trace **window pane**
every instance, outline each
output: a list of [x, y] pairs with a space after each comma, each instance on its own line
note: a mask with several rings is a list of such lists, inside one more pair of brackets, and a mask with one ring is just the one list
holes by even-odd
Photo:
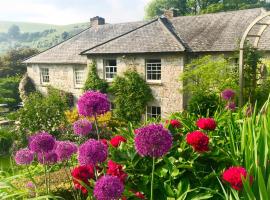
[[115, 77], [117, 73], [117, 68], [116, 64], [117, 64], [116, 60], [110, 59], [112, 60], [108, 59], [110, 60], [106, 60], [104, 61], [105, 69], [105, 78], [107, 79], [111, 79]]
[[151, 59], [146, 61], [146, 74], [147, 80], [161, 80], [161, 60], [159, 59]]

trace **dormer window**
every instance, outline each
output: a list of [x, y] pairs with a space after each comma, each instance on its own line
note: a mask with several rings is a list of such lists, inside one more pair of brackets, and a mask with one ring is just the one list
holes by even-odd
[[108, 60], [104, 60], [104, 65], [105, 75], [105, 79], [108, 80], [112, 80], [117, 74], [117, 63], [116, 59], [106, 59]]

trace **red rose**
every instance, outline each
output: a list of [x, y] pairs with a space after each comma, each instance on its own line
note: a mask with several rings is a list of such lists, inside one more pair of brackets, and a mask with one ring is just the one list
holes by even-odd
[[179, 120], [173, 119], [170, 121], [171, 126], [174, 128], [180, 128], [181, 126], [181, 122]]
[[202, 153], [209, 150], [208, 143], [209, 145], [209, 139], [207, 135], [199, 131], [195, 131], [188, 134], [187, 133], [186, 139], [187, 143], [192, 146], [194, 150], [200, 153]]
[[[235, 189], [236, 190], [240, 190], [244, 187], [243, 186], [241, 175], [245, 180], [248, 175], [246, 169], [240, 166], [234, 166], [236, 167], [231, 167], [223, 172], [222, 177], [223, 180], [229, 183], [230, 183], [231, 187]], [[252, 183], [252, 176], [250, 176], [250, 183]]]
[[78, 180], [79, 180], [83, 182], [87, 185], [89, 185], [89, 179], [94, 178], [94, 170], [92, 166], [77, 166], [79, 167], [75, 167], [72, 171], [71, 174], [73, 178], [73, 182], [76, 189], [80, 189], [83, 193], [84, 194], [88, 193], [87, 192], [87, 189], [80, 184]]
[[122, 143], [120, 142], [126, 142], [127, 141], [125, 137], [118, 135], [114, 137], [110, 140], [111, 145], [114, 147], [120, 147], [118, 146]]
[[119, 163], [114, 162], [111, 160], [108, 161], [108, 165], [107, 174], [109, 175], [116, 176], [124, 183], [128, 175], [129, 174], [126, 174], [123, 170], [123, 169], [122, 165], [118, 164]]
[[198, 120], [197, 120], [196, 124], [200, 129], [207, 130], [215, 130], [216, 126], [216, 123], [214, 119], [210, 118], [202, 118]]

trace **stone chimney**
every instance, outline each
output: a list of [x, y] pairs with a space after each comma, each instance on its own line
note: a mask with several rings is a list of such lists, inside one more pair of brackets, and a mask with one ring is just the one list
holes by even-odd
[[176, 17], [177, 17], [177, 10], [172, 8], [170, 9], [165, 10], [163, 15], [165, 15], [163, 16], [169, 19]]
[[90, 18], [90, 26], [92, 27], [96, 27], [100, 25], [104, 25], [105, 23], [105, 19], [101, 17], [97, 16], [96, 17]]

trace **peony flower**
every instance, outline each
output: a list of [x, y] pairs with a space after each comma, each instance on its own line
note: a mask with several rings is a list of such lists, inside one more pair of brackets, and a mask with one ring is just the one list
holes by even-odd
[[18, 151], [17, 151], [15, 156], [15, 160], [18, 165], [27, 165], [31, 164], [34, 159], [34, 153], [28, 149], [22, 149]]
[[115, 200], [120, 199], [124, 190], [124, 186], [123, 184], [118, 177], [106, 175], [104, 176], [103, 176], [99, 179], [97, 181], [94, 188], [94, 197], [98, 200]]
[[104, 162], [107, 158], [108, 150], [107, 146], [100, 141], [95, 140], [93, 139], [89, 139], [89, 140], [82, 144], [79, 148], [79, 154], [78, 159], [80, 164], [83, 165], [91, 165], [95, 166], [98, 163]]
[[[224, 181], [228, 182], [231, 186], [233, 188], [236, 190], [241, 190], [243, 188], [243, 184], [241, 176], [245, 179], [246, 179], [248, 175], [246, 169], [240, 166], [234, 166], [236, 167], [231, 167], [223, 172], [222, 177]], [[252, 178], [250, 175], [250, 181], [252, 184]]]
[[143, 195], [141, 192], [136, 192], [134, 193], [137, 198], [141, 199], [145, 199], [144, 193]]
[[50, 151], [54, 149], [55, 145], [55, 140], [53, 136], [46, 132], [40, 132], [34, 135], [29, 138], [29, 148], [30, 150], [35, 152], [36, 153], [45, 153]]
[[100, 139], [100, 140], [108, 149], [108, 141], [105, 139]]
[[85, 187], [81, 185], [79, 181], [81, 181], [85, 183], [86, 185], [90, 185], [90, 184], [89, 180], [94, 178], [95, 176], [93, 167], [88, 165], [89, 166], [80, 166], [76, 167], [72, 170], [71, 174], [73, 178], [73, 181], [75, 188], [81, 190], [83, 194], [86, 194], [88, 192], [86, 188]]
[[122, 141], [123, 142], [125, 143], [127, 141], [125, 137], [118, 135], [114, 137], [110, 140], [111, 145], [114, 147], [119, 147]]
[[58, 161], [61, 161], [68, 160], [72, 157], [71, 156], [77, 152], [77, 146], [76, 144], [69, 141], [59, 141], [56, 143], [56, 147], [55, 151], [57, 155], [58, 159]]
[[170, 149], [172, 146], [172, 136], [168, 130], [164, 128], [163, 127], [162, 125], [150, 124], [150, 125], [137, 129], [137, 132], [135, 136], [135, 147], [138, 153], [142, 156], [161, 157], [167, 153]]
[[85, 119], [80, 119], [82, 120], [77, 120], [79, 121], [74, 122], [73, 126], [73, 130], [75, 134], [82, 136], [85, 136], [89, 134], [92, 130], [92, 125], [89, 121]]
[[196, 123], [196, 124], [200, 129], [207, 130], [215, 130], [216, 126], [217, 126], [215, 120], [211, 118], [200, 118], [202, 119], [198, 119]]
[[42, 153], [38, 153], [38, 162], [44, 165], [51, 165], [56, 163], [57, 162], [57, 158], [58, 158], [56, 153], [54, 152], [56, 151], [50, 151], [52, 152]]
[[117, 163], [112, 161], [113, 160], [109, 160], [108, 162], [108, 166], [107, 173], [109, 175], [115, 176], [117, 177], [124, 183], [128, 175], [123, 171], [123, 169], [122, 165], [121, 165]]
[[176, 119], [172, 119], [171, 121], [170, 119], [170, 125], [174, 128], [180, 128], [181, 126], [181, 122], [180, 121]]
[[192, 146], [194, 150], [200, 153], [204, 152], [209, 150], [208, 143], [209, 145], [209, 140], [208, 136], [200, 131], [195, 131], [188, 134], [187, 133], [186, 139], [187, 143]]
[[235, 111], [236, 109], [236, 104], [233, 102], [228, 102], [226, 106], [227, 111], [228, 110]]
[[224, 100], [230, 100], [234, 98], [235, 94], [235, 92], [231, 89], [224, 89], [226, 90], [222, 91], [221, 96]]
[[110, 103], [106, 94], [103, 94], [97, 91], [87, 91], [79, 98], [78, 103], [78, 111], [80, 115], [92, 117], [93, 116], [104, 114], [110, 110]]

